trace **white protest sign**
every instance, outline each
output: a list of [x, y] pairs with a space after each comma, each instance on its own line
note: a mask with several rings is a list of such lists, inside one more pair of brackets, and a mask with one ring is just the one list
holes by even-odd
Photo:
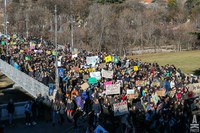
[[194, 95], [195, 96], [199, 96], [200, 94], [200, 83], [196, 83], [194, 84], [190, 84], [188, 85], [189, 91], [192, 91]]
[[72, 54], [72, 58], [74, 58], [78, 57], [78, 54], [74, 54], [73, 56]]
[[111, 85], [107, 85], [106, 88], [106, 95], [120, 94], [120, 84], [109, 84]]
[[127, 89], [127, 94], [134, 94], [135, 92], [135, 90], [133, 89]]
[[124, 102], [113, 104], [114, 110], [114, 116], [118, 116], [123, 115], [128, 113], [128, 108], [127, 103], [125, 100]]
[[121, 80], [117, 80], [116, 84], [120, 84], [120, 87], [123, 87], [123, 81]]
[[113, 71], [109, 71], [102, 69], [102, 77], [108, 78], [112, 79], [113, 77]]
[[90, 72], [90, 77], [93, 77], [97, 79], [98, 80], [102, 79], [101, 78], [101, 73], [99, 72]]
[[88, 65], [92, 65], [93, 68], [96, 64], [96, 62], [97, 64], [99, 60], [98, 56], [93, 56], [89, 57], [86, 57], [86, 62]]

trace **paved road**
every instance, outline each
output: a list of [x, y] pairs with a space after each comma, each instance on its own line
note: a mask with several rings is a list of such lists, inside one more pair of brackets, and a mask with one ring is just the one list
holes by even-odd
[[0, 125], [5, 125], [4, 132], [7, 133], [73, 133], [73, 130], [72, 123], [66, 122], [62, 125], [58, 125], [58, 124], [53, 127], [51, 123], [49, 122], [50, 123], [44, 122], [38, 122], [38, 124], [34, 126], [26, 126], [25, 124], [25, 120], [23, 119], [19, 119], [21, 120], [16, 120], [14, 121], [14, 125], [11, 127], [8, 126], [7, 122], [4, 122]]

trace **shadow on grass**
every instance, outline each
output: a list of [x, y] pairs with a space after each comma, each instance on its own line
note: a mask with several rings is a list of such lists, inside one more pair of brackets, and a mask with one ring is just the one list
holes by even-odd
[[197, 69], [193, 71], [194, 75], [200, 76], [200, 68], [198, 69]]

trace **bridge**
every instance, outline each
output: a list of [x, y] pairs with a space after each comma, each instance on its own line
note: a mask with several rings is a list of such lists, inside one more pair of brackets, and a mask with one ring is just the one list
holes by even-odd
[[[18, 86], [22, 88], [29, 93], [32, 97], [36, 98], [39, 94], [42, 94], [42, 96], [48, 96], [48, 87], [43, 84], [35, 79], [15, 68], [6, 62], [0, 59], [0, 71], [4, 74], [9, 78], [14, 81], [16, 86]], [[52, 97], [48, 97], [51, 99], [52, 99]]]

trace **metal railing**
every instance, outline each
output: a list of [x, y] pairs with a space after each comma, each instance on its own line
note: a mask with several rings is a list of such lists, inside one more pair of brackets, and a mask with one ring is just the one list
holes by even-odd
[[48, 94], [48, 87], [41, 83], [35, 79], [15, 68], [6, 62], [0, 59], [0, 71], [4, 74], [9, 78], [14, 81], [14, 82], [25, 90], [34, 97], [36, 98], [39, 95], [37, 94], [42, 94], [42, 96], [44, 96]]

